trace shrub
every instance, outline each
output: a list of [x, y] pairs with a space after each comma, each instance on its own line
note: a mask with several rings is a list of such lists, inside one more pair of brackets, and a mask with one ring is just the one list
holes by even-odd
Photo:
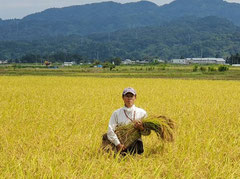
[[212, 67], [208, 67], [208, 71], [217, 71], [216, 68]]
[[146, 71], [153, 71], [154, 69], [154, 67], [150, 67], [148, 68], [147, 66]]
[[228, 67], [224, 65], [220, 65], [218, 68], [219, 73], [220, 72], [223, 72], [229, 70], [229, 67]]
[[200, 71], [205, 72], [206, 71], [206, 67], [202, 66], [200, 67]]
[[195, 64], [193, 68], [193, 72], [199, 71], [198, 70], [198, 66], [196, 65]]

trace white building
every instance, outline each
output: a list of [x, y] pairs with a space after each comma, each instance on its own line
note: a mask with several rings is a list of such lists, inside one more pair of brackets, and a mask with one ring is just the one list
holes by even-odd
[[222, 58], [186, 58], [184, 59], [172, 59], [171, 62], [175, 64], [225, 64], [225, 60]]
[[222, 58], [185, 58], [190, 62], [188, 63], [197, 64], [225, 64], [226, 61]]
[[161, 63], [165, 63], [165, 61], [163, 60], [158, 59], [157, 62]]
[[8, 62], [8, 60], [0, 60], [0, 64], [7, 64]]
[[135, 61], [133, 61], [129, 59], [124, 59], [126, 60], [122, 61], [122, 64], [126, 64], [124, 65], [131, 64], [135, 64]]
[[144, 61], [138, 61], [139, 64], [148, 64], [150, 62], [146, 60], [142, 60]]
[[71, 66], [75, 64], [75, 62], [64, 62], [63, 66]]
[[161, 63], [165, 63], [165, 61], [158, 58], [155, 58], [151, 61]]
[[172, 59], [171, 62], [175, 64], [189, 64], [189, 61], [186, 59]]

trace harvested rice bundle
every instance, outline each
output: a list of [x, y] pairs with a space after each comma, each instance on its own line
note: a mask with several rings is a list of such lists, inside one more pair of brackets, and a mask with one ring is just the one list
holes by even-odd
[[118, 126], [115, 131], [116, 134], [121, 143], [125, 145], [125, 147], [128, 147], [139, 138], [142, 136], [140, 135], [150, 135], [151, 130], [153, 130], [157, 135], [160, 138], [164, 141], [166, 141], [170, 142], [174, 140], [174, 136], [173, 135], [175, 126], [174, 121], [171, 120], [164, 116], [156, 116], [154, 117], [149, 117], [145, 119], [142, 120], [144, 128], [144, 131], [141, 131], [141, 132], [135, 128], [133, 123], [131, 123], [127, 125]]

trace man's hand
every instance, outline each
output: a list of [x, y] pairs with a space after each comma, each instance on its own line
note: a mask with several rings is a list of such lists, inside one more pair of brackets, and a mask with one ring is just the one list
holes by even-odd
[[123, 144], [119, 144], [118, 146], [117, 144], [117, 151], [121, 151], [126, 149], [126, 148]]
[[135, 120], [134, 123], [134, 127], [139, 130], [143, 131], [144, 129], [143, 124], [141, 120]]

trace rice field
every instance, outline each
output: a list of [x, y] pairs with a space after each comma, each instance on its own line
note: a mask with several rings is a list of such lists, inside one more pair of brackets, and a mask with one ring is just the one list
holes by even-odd
[[[0, 178], [225, 178], [240, 178], [240, 81], [183, 80], [174, 79], [112, 78], [77, 77], [37, 76], [0, 76]], [[112, 156], [100, 151], [101, 135], [107, 131], [108, 123], [112, 112], [123, 105], [121, 97], [122, 90], [129, 86], [134, 87], [138, 93], [136, 105], [146, 110], [149, 114], [164, 115], [176, 121], [177, 125], [175, 143], [162, 143], [153, 132], [150, 136], [143, 137], [145, 153], [140, 156], [128, 156], [124, 158], [119, 156]]]

